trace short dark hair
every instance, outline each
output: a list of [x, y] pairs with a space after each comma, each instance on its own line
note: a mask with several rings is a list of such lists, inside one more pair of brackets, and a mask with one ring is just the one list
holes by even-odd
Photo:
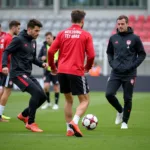
[[20, 25], [20, 22], [15, 20], [11, 20], [13, 21], [9, 22], [9, 29], [10, 29], [15, 26], [15, 27]]
[[42, 27], [42, 23], [39, 21], [35, 19], [31, 19], [31, 21], [30, 19], [27, 25], [27, 28], [34, 28], [35, 26]]
[[122, 15], [118, 17], [117, 20], [117, 21], [120, 20], [125, 19], [126, 23], [130, 22], [129, 21], [128, 17], [124, 15]]
[[53, 32], [46, 32], [45, 35], [46, 36], [51, 35], [49, 36], [53, 36], [52, 33]]
[[80, 10], [73, 10], [71, 14], [72, 23], [80, 23], [82, 20], [82, 18], [83, 20], [86, 14], [84, 11]]

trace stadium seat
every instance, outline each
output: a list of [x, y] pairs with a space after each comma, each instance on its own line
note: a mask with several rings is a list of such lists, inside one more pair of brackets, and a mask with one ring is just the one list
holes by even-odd
[[129, 22], [129, 26], [133, 28], [134, 28], [135, 23], [133, 22]]
[[139, 32], [139, 35], [141, 39], [143, 42], [147, 41], [148, 36], [147, 33], [148, 32]]
[[150, 15], [148, 15], [146, 19], [146, 22], [149, 23], [150, 23]]
[[143, 23], [139, 22], [137, 23], [135, 23], [134, 28], [136, 30], [142, 30], [143, 28]]
[[131, 15], [127, 18], [129, 18], [129, 22], [135, 22], [136, 20], [136, 19], [135, 15]]
[[144, 23], [145, 21], [145, 16], [143, 15], [139, 15], [137, 19], [137, 22], [141, 22]]
[[146, 31], [150, 31], [150, 22], [146, 22], [148, 23], [143, 24], [143, 30]]

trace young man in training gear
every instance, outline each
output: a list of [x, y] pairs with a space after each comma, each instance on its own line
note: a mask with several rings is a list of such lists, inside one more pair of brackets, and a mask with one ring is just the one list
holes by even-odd
[[[9, 96], [10, 96], [12, 88], [13, 88], [13, 82], [11, 80], [9, 75], [5, 76], [7, 75], [1, 74], [1, 83], [3, 90], [2, 94], [0, 98], [0, 122], [8, 122], [7, 120], [11, 118], [5, 117], [2, 115], [5, 108], [5, 106], [7, 102]], [[6, 34], [3, 41], [3, 51], [5, 50], [7, 46], [11, 43], [13, 36], [18, 35], [20, 31], [20, 22], [16, 21], [17, 20], [12, 20], [9, 24], [9, 30], [7, 34], [6, 32]], [[12, 56], [9, 56], [8, 59], [8, 67], [10, 70], [10, 62], [11, 58], [10, 57]], [[2, 69], [1, 70], [2, 72]]]
[[[60, 109], [59, 108], [58, 104], [59, 102], [59, 88], [58, 75], [52, 75], [51, 73], [51, 69], [49, 66], [46, 71], [44, 68], [44, 78], [43, 76], [44, 82], [44, 90], [47, 96], [47, 100], [41, 108], [42, 109], [46, 109], [52, 105], [51, 102], [50, 98], [50, 94], [49, 90], [50, 88], [50, 84], [52, 81], [55, 95], [55, 103], [52, 108], [54, 110]], [[39, 53], [38, 58], [38, 59], [43, 61], [44, 62], [48, 62], [48, 56], [47, 58], [48, 50], [53, 42], [54, 40], [54, 38], [51, 32], [47, 32], [45, 35], [45, 42], [44, 42], [42, 47]], [[58, 59], [58, 52], [57, 52], [54, 57], [55, 62], [57, 63]]]
[[[114, 124], [118, 124], [122, 123], [121, 125], [121, 129], [128, 129], [128, 122], [130, 115], [132, 107], [132, 98], [135, 81], [136, 76], [137, 72], [137, 68], [144, 60], [146, 56], [143, 45], [139, 37], [133, 33], [133, 29], [132, 28], [128, 26], [128, 17], [127, 17], [123, 15], [118, 17], [117, 22], [117, 33], [111, 36], [108, 45], [107, 50], [108, 60], [110, 65], [112, 69], [110, 77], [108, 78], [106, 92], [106, 97], [108, 101], [117, 111], [117, 116]], [[122, 84], [123, 89], [124, 99], [124, 107], [122, 107], [117, 98], [115, 95], [117, 91]]]
[[[74, 135], [78, 137], [82, 137], [83, 135], [79, 128], [78, 123], [80, 119], [87, 109], [89, 104], [89, 87], [85, 75], [84, 77], [84, 73], [87, 73], [91, 68], [94, 60], [95, 54], [93, 44], [92, 37], [90, 33], [82, 29], [84, 25], [85, 12], [80, 10], [75, 10], [71, 12], [72, 26], [58, 33], [58, 34], [55, 40], [50, 48], [48, 52], [48, 56], [49, 64], [51, 68], [53, 74], [57, 74], [58, 72], [58, 77], [60, 85], [60, 89], [61, 93], [64, 93], [65, 99], [65, 107], [64, 109], [67, 128], [67, 136], [72, 136]], [[71, 95], [77, 95], [79, 100], [79, 105], [76, 109], [76, 112], [73, 118], [73, 114], [72, 108], [73, 104], [73, 96]], [[58, 71], [55, 64], [54, 59], [54, 54], [59, 50], [58, 67]], [[84, 67], [84, 62], [87, 57], [86, 65]]]
[[35, 132], [44, 132], [38, 126], [35, 122], [35, 119], [36, 111], [45, 101], [47, 97], [46, 96], [42, 88], [38, 82], [31, 74], [32, 68], [32, 64], [34, 64], [40, 67], [46, 68], [48, 67], [47, 63], [44, 63], [40, 61], [36, 58], [36, 42], [35, 40], [38, 36], [42, 26], [41, 22], [35, 19], [30, 19], [27, 25], [27, 30], [23, 30], [17, 37], [13, 38], [12, 42], [10, 44], [5, 50], [3, 54], [3, 62], [2, 66], [3, 68], [2, 70], [4, 74], [8, 74], [9, 71], [7, 65], [8, 64], [7, 59], [10, 54], [11, 54], [11, 63], [10, 74], [10, 78], [24, 93], [24, 91], [28, 92], [31, 96], [28, 107], [24, 109], [24, 111], [17, 116], [20, 120], [24, 122], [27, 129], [32, 131]]

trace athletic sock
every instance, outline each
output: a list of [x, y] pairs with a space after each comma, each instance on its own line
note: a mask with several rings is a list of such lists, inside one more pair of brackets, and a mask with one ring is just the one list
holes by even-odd
[[46, 92], [47, 100], [48, 103], [50, 103], [50, 92]]
[[59, 100], [59, 93], [55, 93], [55, 104], [58, 104]]
[[72, 128], [69, 127], [69, 123], [66, 123], [67, 128], [67, 132], [69, 130], [73, 131]]
[[1, 119], [5, 106], [0, 105], [0, 117]]
[[73, 119], [74, 123], [77, 124], [78, 124], [78, 123], [80, 119], [81, 118], [77, 115], [75, 115]]

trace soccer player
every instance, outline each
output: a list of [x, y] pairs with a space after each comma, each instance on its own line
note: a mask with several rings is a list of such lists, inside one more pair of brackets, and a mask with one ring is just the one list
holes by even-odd
[[2, 82], [2, 78], [3, 74], [2, 73], [2, 56], [4, 48], [4, 38], [6, 34], [6, 32], [2, 32], [1, 23], [0, 26], [0, 98], [3, 92]]
[[[119, 124], [122, 123], [121, 125], [121, 129], [128, 129], [128, 122], [130, 115], [132, 107], [132, 99], [133, 91], [135, 83], [135, 79], [137, 74], [137, 68], [144, 60], [146, 56], [143, 45], [139, 37], [133, 33], [133, 29], [132, 28], [128, 26], [128, 17], [123, 15], [117, 18], [117, 33], [111, 36], [108, 45], [107, 50], [108, 60], [110, 65], [112, 69], [110, 77], [108, 79], [106, 91], [106, 97], [109, 103], [117, 110], [117, 114], [115, 122], [115, 124]], [[117, 98], [115, 95], [120, 86], [124, 87], [123, 88], [124, 107], [122, 107]]]
[[[3, 92], [0, 99], [0, 122], [7, 122], [5, 118], [3, 117], [2, 116], [3, 112], [9, 96], [10, 96], [12, 87], [13, 87], [12, 81], [10, 80], [9, 75], [7, 76], [3, 74], [1, 76], [1, 81]], [[10, 22], [9, 25], [9, 29], [8, 33], [6, 33], [5, 37], [3, 39], [3, 52], [5, 49], [10, 43], [11, 42], [14, 35], [18, 35], [20, 31], [20, 22], [19, 22], [15, 20], [14, 20]], [[8, 63], [8, 67], [10, 70], [10, 55], [9, 58]], [[2, 69], [1, 67], [1, 71], [2, 73]]]
[[9, 70], [7, 66], [8, 62], [7, 59], [10, 54], [11, 54], [11, 63], [10, 74], [10, 78], [24, 93], [24, 91], [28, 92], [31, 96], [30, 100], [29, 101], [29, 106], [21, 113], [17, 116], [18, 118], [26, 124], [26, 128], [34, 132], [44, 132], [38, 126], [35, 122], [35, 117], [37, 108], [41, 106], [45, 101], [47, 97], [46, 96], [42, 88], [38, 82], [31, 74], [32, 68], [32, 64], [34, 64], [40, 67], [47, 68], [48, 66], [47, 64], [40, 61], [36, 58], [36, 42], [35, 40], [38, 36], [42, 26], [41, 22], [35, 19], [30, 19], [27, 25], [27, 30], [25, 30], [21, 31], [19, 35], [13, 39], [9, 46], [7, 47], [3, 53], [3, 58], [2, 62], [3, 62], [2, 66], [3, 68], [2, 70], [4, 74], [8, 74]]
[[[2, 81], [3, 76], [2, 71], [2, 55], [4, 47], [4, 38], [6, 34], [6, 32], [2, 32], [2, 28], [0, 23], [0, 99], [3, 92]], [[10, 119], [11, 118], [3, 115], [2, 114], [2, 118], [6, 119]], [[2, 121], [1, 119], [0, 121]]]
[[[89, 103], [89, 89], [87, 81], [83, 73], [87, 73], [91, 68], [94, 61], [95, 54], [93, 46], [93, 42], [92, 37], [90, 33], [82, 29], [84, 25], [85, 12], [80, 10], [73, 10], [71, 14], [71, 16], [72, 26], [58, 33], [57, 37], [56, 38], [50, 48], [48, 52], [48, 58], [49, 64], [51, 67], [52, 73], [55, 74], [58, 72], [58, 77], [60, 85], [60, 89], [61, 93], [64, 93], [65, 99], [65, 109], [64, 107], [65, 116], [67, 127], [67, 136], [72, 136], [74, 135], [78, 137], [82, 137], [83, 135], [78, 126], [78, 123], [82, 115], [84, 114], [88, 107]], [[77, 95], [79, 100], [79, 105], [76, 109], [76, 111], [74, 117], [73, 116], [72, 106], [73, 104], [73, 96], [71, 95]], [[57, 69], [54, 62], [54, 54], [59, 50], [58, 67], [58, 71]], [[87, 58], [86, 65], [84, 65], [85, 58]]]
[[[50, 86], [50, 82], [52, 81], [55, 94], [55, 103], [52, 108], [52, 109], [56, 110], [59, 109], [58, 103], [59, 101], [59, 87], [58, 76], [56, 75], [52, 75], [51, 73], [51, 69], [49, 66], [46, 71], [44, 68], [44, 90], [47, 96], [47, 102], [40, 108], [42, 109], [46, 109], [51, 106], [50, 97], [50, 91], [49, 93]], [[54, 38], [51, 32], [47, 32], [45, 35], [45, 40], [42, 47], [41, 48], [40, 52], [39, 53], [38, 58], [44, 62], [48, 62], [48, 60], [47, 56], [48, 50], [54, 40]], [[57, 52], [54, 57], [55, 62], [57, 63], [58, 59], [58, 52]]]

